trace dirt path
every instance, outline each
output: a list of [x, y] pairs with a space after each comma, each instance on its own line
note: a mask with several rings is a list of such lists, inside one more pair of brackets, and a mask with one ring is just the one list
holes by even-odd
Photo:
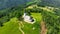
[[46, 26], [44, 21], [41, 21], [41, 34], [46, 34], [47, 30]]

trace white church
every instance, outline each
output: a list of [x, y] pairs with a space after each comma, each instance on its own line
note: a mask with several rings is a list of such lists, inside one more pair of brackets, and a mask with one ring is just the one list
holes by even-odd
[[35, 19], [32, 17], [28, 15], [26, 14], [28, 13], [24, 13], [23, 16], [24, 21], [28, 23], [33, 24], [35, 23]]

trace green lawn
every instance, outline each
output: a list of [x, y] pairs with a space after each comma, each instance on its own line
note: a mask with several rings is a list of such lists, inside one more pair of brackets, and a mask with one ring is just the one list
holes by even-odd
[[37, 21], [41, 21], [42, 17], [41, 13], [31, 13], [32, 15], [31, 16], [35, 18]]

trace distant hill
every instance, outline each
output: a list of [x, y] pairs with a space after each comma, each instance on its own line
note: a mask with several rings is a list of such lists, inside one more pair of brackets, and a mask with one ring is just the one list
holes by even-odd
[[8, 8], [11, 7], [21, 5], [23, 5], [27, 3], [35, 1], [36, 0], [0, 0], [0, 9]]
[[41, 0], [41, 3], [38, 4], [42, 5], [47, 6], [59, 7], [60, 7], [60, 0]]

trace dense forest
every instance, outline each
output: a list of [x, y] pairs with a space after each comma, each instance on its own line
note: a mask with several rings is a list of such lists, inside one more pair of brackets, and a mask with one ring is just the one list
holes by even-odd
[[[1, 3], [0, 4], [1, 5], [0, 8], [0, 34], [60, 34], [60, 23], [59, 25], [60, 21], [60, 4], [59, 6], [60, 1], [58, 0], [37, 0], [39, 1], [35, 0], [14, 0], [14, 3], [13, 0], [10, 0], [12, 3], [10, 4], [9, 0], [4, 1], [5, 0], [0, 0]], [[32, 24], [25, 22], [23, 18], [22, 17], [25, 12], [30, 16], [34, 18], [36, 22], [33, 24]], [[7, 3], [8, 1], [8, 5]], [[2, 5], [2, 3], [3, 3], [3, 4]]]

